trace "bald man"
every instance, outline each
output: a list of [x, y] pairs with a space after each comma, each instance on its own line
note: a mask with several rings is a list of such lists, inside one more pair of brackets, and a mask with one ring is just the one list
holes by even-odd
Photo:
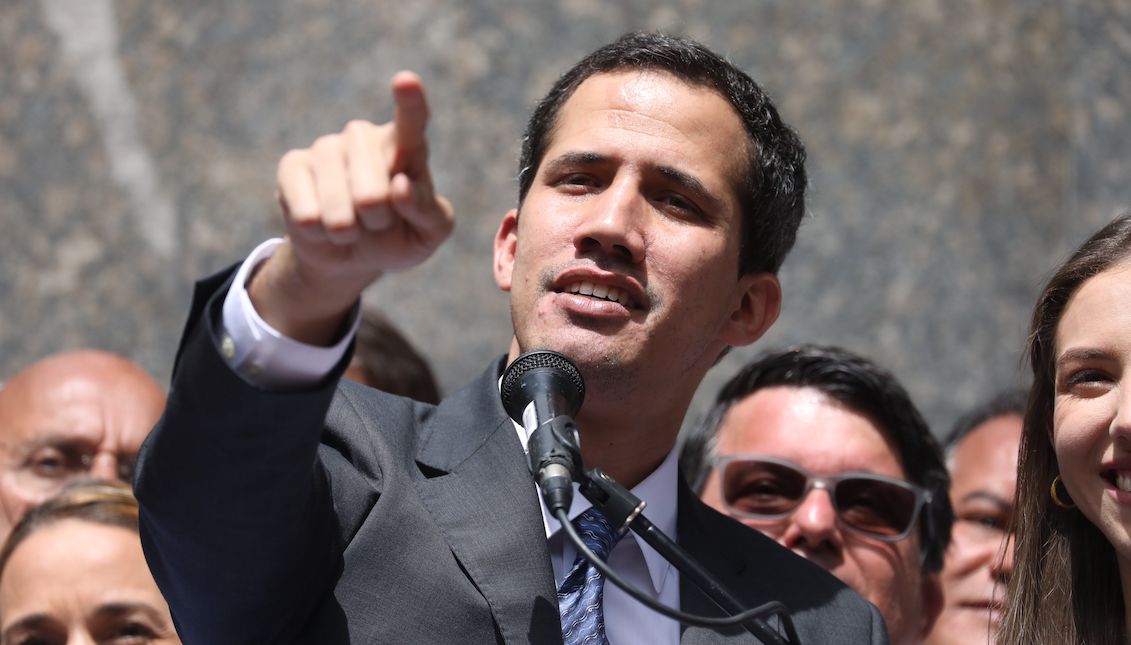
[[81, 477], [130, 481], [136, 454], [142, 442], [160, 415], [165, 401], [164, 391], [152, 377], [137, 365], [112, 353], [95, 350], [79, 350], [54, 355], [36, 362], [9, 380], [0, 391], [0, 540], [5, 539], [13, 526], [27, 510], [57, 493], [70, 480]]

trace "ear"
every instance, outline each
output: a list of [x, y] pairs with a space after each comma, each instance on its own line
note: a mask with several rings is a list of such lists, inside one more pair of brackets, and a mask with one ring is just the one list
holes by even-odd
[[782, 297], [780, 284], [775, 274], [760, 272], [741, 277], [738, 282], [737, 302], [723, 328], [722, 340], [730, 346], [744, 346], [754, 342], [763, 335], [776, 320], [780, 312]]
[[944, 594], [940, 574], [936, 573], [922, 574], [920, 583], [922, 587], [922, 618], [923, 622], [920, 634], [921, 639], [925, 639], [932, 630], [943, 609], [944, 603]]
[[505, 292], [510, 292], [512, 281], [512, 275], [515, 258], [517, 242], [517, 220], [518, 214], [517, 209], [511, 209], [506, 214], [501, 222], [494, 241], [494, 256], [493, 269], [496, 282], [500, 289]]

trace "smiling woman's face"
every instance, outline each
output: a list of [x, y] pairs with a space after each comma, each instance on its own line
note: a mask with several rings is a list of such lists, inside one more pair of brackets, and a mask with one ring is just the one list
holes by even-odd
[[35, 531], [14, 550], [0, 578], [0, 642], [4, 645], [73, 645], [77, 643], [95, 643], [102, 645], [179, 644], [168, 609], [146, 565], [137, 533], [128, 529], [66, 518]]
[[1055, 400], [1053, 422], [1053, 444], [1062, 478], [1069, 494], [1081, 513], [1098, 527], [1115, 548], [1125, 584], [1131, 574], [1131, 404], [1131, 260], [1124, 260], [1083, 283], [1070, 299], [1056, 330]]

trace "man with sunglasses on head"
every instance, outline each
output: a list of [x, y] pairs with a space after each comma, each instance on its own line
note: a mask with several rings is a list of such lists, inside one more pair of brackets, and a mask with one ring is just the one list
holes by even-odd
[[804, 345], [766, 355], [745, 367], [723, 387], [704, 421], [685, 437], [681, 461], [685, 475], [707, 503], [771, 537], [835, 574], [881, 610], [893, 644], [921, 643], [942, 611], [943, 598], [939, 575], [954, 516], [947, 494], [949, 481], [941, 450], [917, 409], [893, 375], [868, 360], [838, 348]]

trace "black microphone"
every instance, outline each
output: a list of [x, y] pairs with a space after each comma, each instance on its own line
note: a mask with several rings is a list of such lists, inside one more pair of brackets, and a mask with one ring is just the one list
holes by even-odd
[[516, 422], [522, 424], [529, 438], [528, 449], [531, 470], [542, 491], [543, 499], [552, 516], [559, 509], [569, 511], [573, 493], [572, 484], [579, 471], [580, 459], [578, 430], [572, 418], [579, 410], [584, 398], [584, 383], [576, 366], [561, 354], [548, 350], [531, 350], [520, 355], [504, 372], [501, 388], [502, 403], [509, 416]]

